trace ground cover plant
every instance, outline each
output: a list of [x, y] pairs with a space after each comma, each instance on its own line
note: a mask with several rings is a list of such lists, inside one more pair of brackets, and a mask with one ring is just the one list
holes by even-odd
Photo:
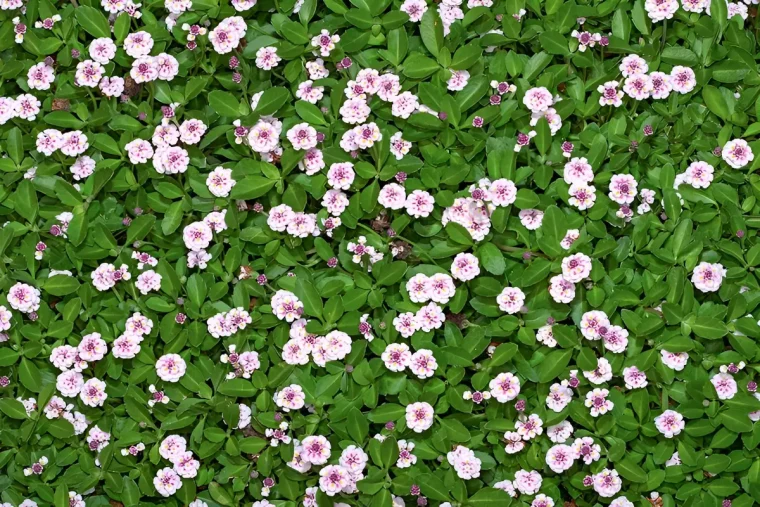
[[451, 506], [749, 506], [760, 502], [758, 366], [760, 230], [758, 6], [717, 0], [143, 0], [0, 0], [0, 443], [0, 505], [7, 506]]

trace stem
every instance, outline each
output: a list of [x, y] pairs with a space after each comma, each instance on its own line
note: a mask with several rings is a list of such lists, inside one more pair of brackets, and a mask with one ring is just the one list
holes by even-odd
[[667, 33], [667, 19], [663, 20], [663, 29], [661, 42], [660, 53], [662, 53], [664, 49], [666, 41]]

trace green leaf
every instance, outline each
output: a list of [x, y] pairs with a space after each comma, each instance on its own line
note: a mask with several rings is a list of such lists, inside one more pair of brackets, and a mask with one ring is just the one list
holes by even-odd
[[550, 54], [566, 56], [569, 54], [569, 50], [567, 41], [565, 37], [556, 31], [544, 31], [539, 36], [539, 40], [543, 48]]
[[480, 262], [485, 270], [494, 275], [502, 275], [506, 268], [506, 264], [504, 256], [500, 249], [492, 243], [484, 243], [478, 248], [477, 253]]
[[622, 477], [632, 482], [643, 483], [647, 481], [647, 474], [643, 469], [629, 458], [625, 458], [615, 463], [615, 468]]
[[407, 270], [408, 266], [405, 261], [396, 261], [384, 266], [382, 269], [373, 271], [375, 277], [379, 286], [389, 286], [394, 284], [403, 278]]
[[25, 179], [19, 183], [14, 196], [14, 210], [29, 222], [34, 223], [38, 208], [38, 204], [37, 195], [32, 181]]
[[214, 111], [221, 116], [236, 118], [241, 115], [240, 114], [239, 110], [240, 104], [240, 100], [230, 93], [218, 90], [213, 90], [208, 95], [209, 104]]
[[156, 221], [155, 215], [144, 214], [135, 218], [129, 226], [127, 233], [127, 242], [131, 244], [135, 241], [143, 240], [151, 230]]
[[407, 77], [414, 79], [421, 79], [429, 76], [435, 72], [440, 68], [438, 63], [434, 60], [415, 52], [409, 55], [404, 62], [403, 74]]
[[349, 435], [355, 442], [360, 443], [365, 441], [369, 431], [369, 423], [365, 416], [357, 409], [353, 408], [348, 414], [347, 429]]
[[711, 317], [697, 317], [694, 323], [691, 324], [692, 331], [699, 337], [709, 339], [720, 339], [728, 333], [728, 329], [722, 321]]
[[482, 53], [482, 48], [478, 45], [472, 44], [468, 44], [459, 48], [454, 54], [451, 61], [451, 68], [457, 70], [463, 70], [468, 69], [477, 63], [481, 57]]
[[318, 107], [306, 101], [301, 100], [295, 103], [295, 108], [297, 113], [303, 120], [311, 124], [328, 125], [323, 114]]
[[265, 194], [275, 185], [276, 181], [260, 176], [247, 176], [241, 180], [238, 181], [231, 191], [230, 197], [233, 199], [238, 199], [245, 200], [254, 199], [262, 196]]
[[487, 487], [479, 490], [466, 501], [465, 506], [478, 507], [501, 507], [510, 505], [512, 499], [506, 491], [499, 489]]
[[427, 9], [420, 22], [420, 35], [424, 45], [433, 56], [437, 58], [444, 43], [443, 24], [436, 9]]
[[84, 5], [76, 7], [75, 14], [78, 25], [95, 38], [110, 38], [111, 34], [110, 26], [107, 19], [103, 13], [98, 9]]
[[23, 404], [15, 399], [9, 398], [0, 399], [0, 411], [10, 418], [23, 420], [28, 418]]
[[189, 300], [199, 307], [202, 305], [205, 300], [207, 292], [206, 284], [203, 278], [200, 274], [194, 274], [188, 279], [187, 286], [187, 292]]
[[419, 484], [423, 495], [434, 500], [445, 501], [450, 501], [449, 489], [443, 481], [435, 475], [431, 474], [423, 474], [418, 477]]
[[265, 90], [260, 99], [254, 112], [260, 115], [271, 115], [283, 106], [290, 99], [290, 94], [287, 89], [280, 87], [275, 87]]
[[57, 275], [47, 279], [44, 285], [45, 292], [55, 296], [64, 296], [76, 292], [80, 285], [79, 281], [74, 276]]
[[536, 147], [543, 156], [549, 151], [552, 141], [552, 137], [550, 127], [545, 117], [541, 117], [538, 122], [535, 128], [536, 134], [535, 138]]
[[248, 398], [254, 396], [257, 390], [250, 381], [242, 378], [234, 378], [234, 379], [222, 381], [217, 390], [221, 394], [227, 396]]
[[23, 386], [30, 391], [38, 393], [42, 390], [42, 380], [40, 372], [37, 366], [31, 361], [23, 357], [19, 369], [19, 377]]
[[313, 284], [307, 281], [299, 281], [295, 288], [295, 294], [304, 305], [304, 314], [311, 316], [321, 318], [323, 309], [323, 305], [322, 300]]

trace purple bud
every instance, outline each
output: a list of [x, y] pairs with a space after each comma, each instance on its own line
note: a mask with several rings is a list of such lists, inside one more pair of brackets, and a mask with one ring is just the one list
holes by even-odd
[[550, 316], [550, 317], [547, 318], [547, 325], [552, 325], [556, 322], [554, 318]]
[[5, 376], [1, 376], [3, 377], [0, 377], [0, 387], [4, 388], [10, 385], [10, 381], [9, 377]]
[[143, 211], [142, 208], [138, 207], [137, 207], [135, 208], [134, 209], [134, 213], [137, 217], [138, 216], [142, 215]]
[[650, 125], [645, 125], [643, 128], [643, 134], [646, 136], [651, 136], [653, 133], [653, 127]]
[[143, 112], [139, 112], [137, 118], [141, 121], [145, 121], [147, 117], [147, 113]]
[[388, 228], [390, 229], [387, 229], [386, 233], [388, 237], [395, 237], [396, 235], [396, 233], [394, 229], [392, 228]]
[[349, 373], [353, 372], [354, 368], [353, 365], [348, 364], [348, 365], [345, 366], [345, 371]]
[[527, 251], [522, 254], [522, 258], [525, 260], [528, 260], [532, 258], [532, 253]]
[[130, 217], [125, 217], [122, 219], [122, 223], [124, 226], [128, 226], [130, 225], [132, 220], [131, 219]]
[[44, 59], [44, 63], [48, 66], [51, 67], [55, 64], [55, 60], [50, 56], [48, 56]]
[[442, 111], [438, 113], [438, 118], [442, 121], [446, 121], [446, 120], [448, 116], [446, 112], [444, 111]]
[[395, 178], [398, 183], [403, 183], [405, 182], [407, 178], [407, 174], [404, 172], [398, 172], [395, 174]]
[[181, 297], [178, 297], [176, 300], [176, 304], [180, 306], [184, 305], [185, 299]]
[[499, 105], [501, 102], [501, 96], [497, 94], [493, 94], [495, 95], [491, 95], [489, 100], [491, 105]]
[[80, 56], [80, 51], [77, 49], [72, 49], [71, 52], [71, 57], [75, 59], [78, 59]]
[[733, 502], [729, 499], [724, 499], [722, 502], [722, 507], [731, 507], [732, 503]]
[[747, 389], [749, 392], [753, 392], [753, 393], [757, 391], [757, 383], [754, 381], [749, 381], [747, 385]]
[[593, 485], [593, 477], [589, 475], [588, 475], [584, 477], [583, 481], [583, 485], [587, 487], [589, 487]]
[[410, 494], [416, 496], [417, 496], [420, 494], [421, 490], [419, 486], [420, 485], [414, 484], [410, 487]]
[[330, 268], [335, 268], [338, 264], [338, 259], [335, 257], [331, 257], [327, 262], [327, 266]]
[[483, 126], [484, 122], [483, 118], [478, 116], [477, 116], [473, 118], [472, 122], [472, 126], [476, 128], [480, 128]]
[[743, 238], [745, 235], [745, 231], [740, 229], [736, 231], [736, 236], [739, 238]]
[[50, 231], [51, 235], [56, 236], [60, 236], [62, 233], [61, 227], [59, 225], [55, 224], [51, 226]]
[[183, 324], [186, 321], [187, 317], [184, 313], [178, 313], [175, 318], [175, 322], [179, 324]]
[[275, 421], [279, 422], [282, 421], [283, 415], [282, 417], [282, 413], [278, 412], [276, 412], [274, 416], [275, 420]]
[[571, 153], [574, 149], [574, 145], [570, 142], [566, 141], [562, 143], [561, 147], [562, 151], [566, 153]]
[[234, 83], [239, 84], [242, 80], [242, 74], [241, 74], [238, 72], [234, 72], [232, 76], [232, 79]]
[[229, 58], [229, 66], [231, 69], [235, 69], [238, 68], [239, 64], [239, 61], [237, 57], [233, 56]]
[[720, 146], [713, 148], [713, 154], [716, 156], [721, 156], [722, 152], [722, 148]]
[[347, 57], [344, 57], [340, 62], [341, 66], [343, 69], [347, 69], [351, 67], [352, 66], [352, 62], [351, 58]]
[[262, 204], [258, 202], [257, 202], [253, 204], [253, 209], [255, 212], [259, 212], [263, 211], [264, 208]]
[[389, 431], [393, 431], [395, 428], [395, 423], [392, 421], [390, 421], [385, 424], [385, 429]]
[[428, 502], [427, 498], [423, 496], [419, 496], [417, 499], [417, 505], [421, 507], [427, 506]]
[[519, 400], [515, 403], [515, 408], [518, 412], [522, 412], [524, 411], [526, 407], [526, 403], [525, 400], [521, 400], [523, 399]]
[[324, 133], [320, 132], [317, 132], [317, 141], [319, 142], [323, 142], [325, 138], [325, 137]]
[[191, 51], [195, 50], [197, 47], [197, 43], [194, 41], [188, 41], [186, 45], [187, 49]]
[[270, 488], [274, 486], [275, 482], [272, 478], [265, 478], [263, 481], [263, 485], [268, 488]]
[[608, 36], [602, 36], [599, 42], [600, 46], [605, 47], [609, 45], [610, 41]]
[[33, 311], [28, 314], [29, 319], [32, 321], [36, 321], [39, 317], [37, 313]]
[[265, 285], [268, 281], [266, 275], [262, 274], [257, 277], [257, 283], [260, 285]]

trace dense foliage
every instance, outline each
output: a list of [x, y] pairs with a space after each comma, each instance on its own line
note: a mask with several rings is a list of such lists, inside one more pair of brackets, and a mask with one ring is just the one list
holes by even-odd
[[4, 506], [372, 506], [749, 506], [760, 502], [758, 344], [760, 194], [758, 33], [757, 6], [716, 0], [162, 0], [0, 0], [0, 215], [0, 502]]

